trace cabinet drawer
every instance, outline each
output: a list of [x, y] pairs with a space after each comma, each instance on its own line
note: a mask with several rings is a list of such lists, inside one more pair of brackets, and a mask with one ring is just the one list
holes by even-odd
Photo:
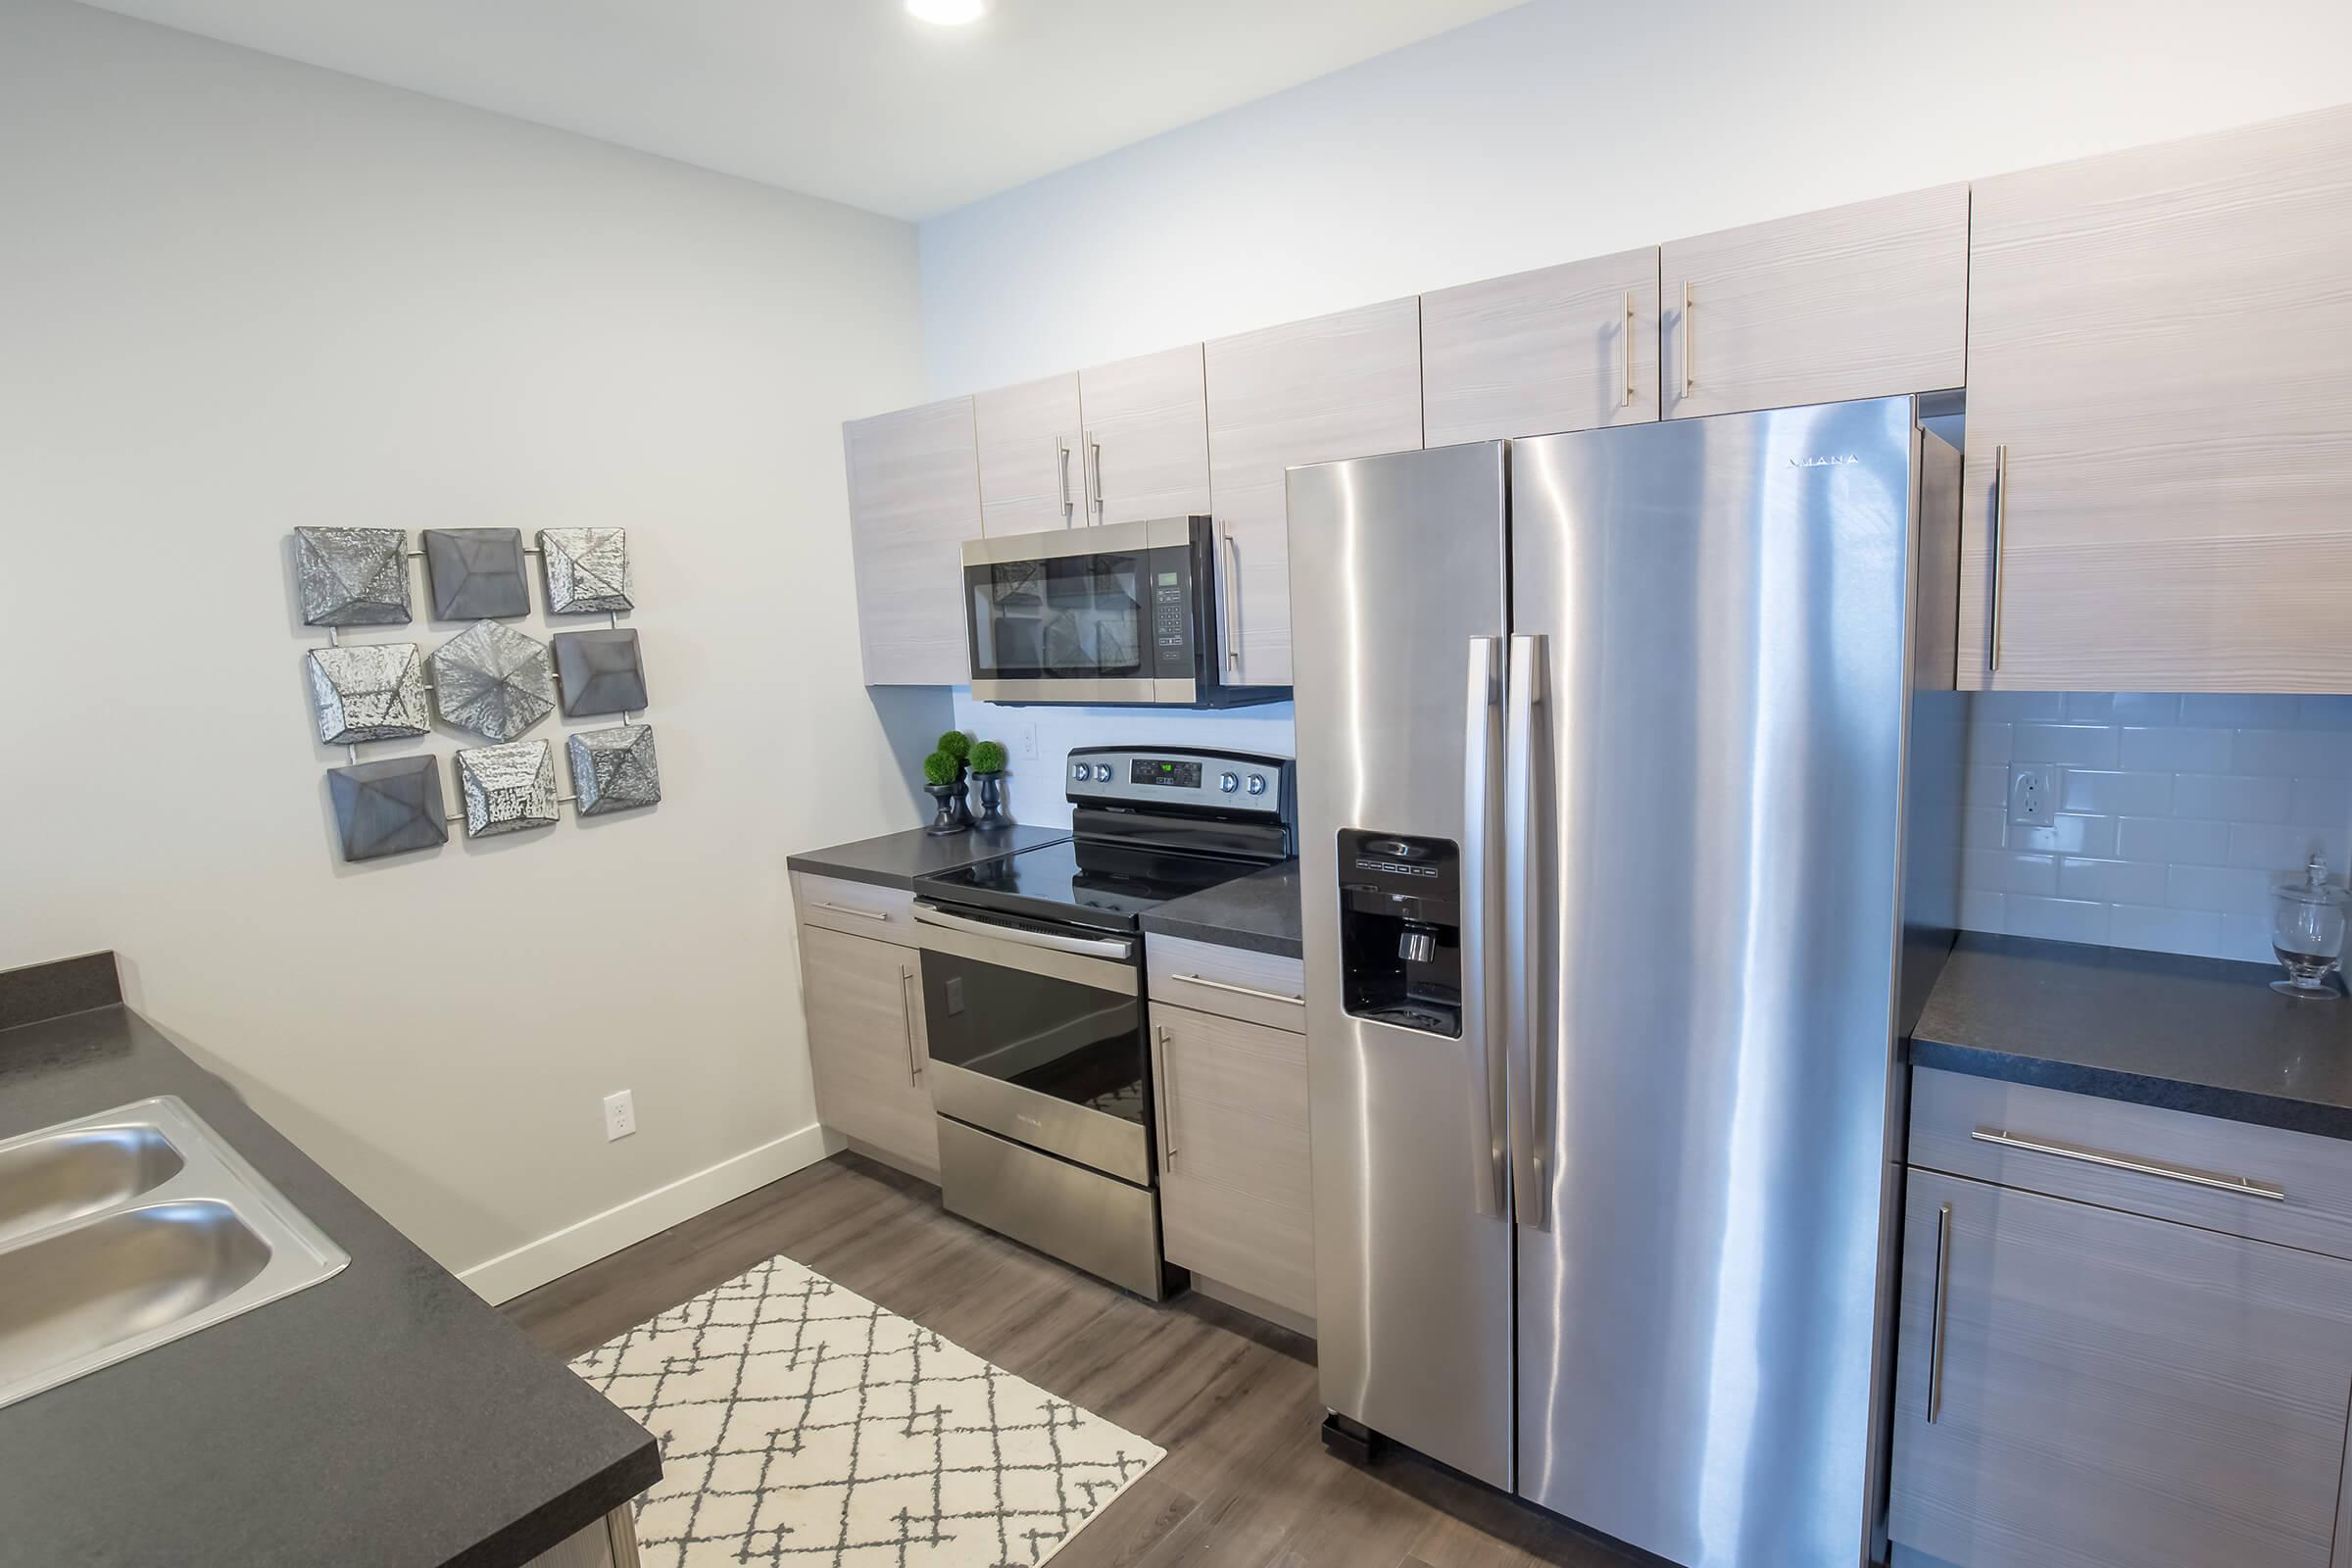
[[[1932, 1069], [1914, 1073], [1908, 1161], [1919, 1166], [2352, 1259], [2352, 1142]], [[2257, 1184], [2229, 1191], [2216, 1183]]]
[[910, 947], [916, 945], [911, 914], [912, 895], [909, 890], [806, 873], [794, 874], [797, 905], [802, 925], [820, 927]]
[[1147, 938], [1147, 968], [1150, 999], [1298, 1033], [1304, 1033], [1303, 968], [1301, 959], [1178, 938], [1152, 935]]

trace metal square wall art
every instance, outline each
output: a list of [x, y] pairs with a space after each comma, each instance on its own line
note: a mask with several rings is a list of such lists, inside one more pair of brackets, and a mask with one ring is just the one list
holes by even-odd
[[556, 633], [553, 640], [565, 716], [580, 716], [634, 711], [647, 707], [647, 690], [637, 632], [630, 628]]
[[481, 837], [551, 826], [558, 820], [560, 812], [552, 750], [541, 740], [458, 751], [456, 760], [468, 836]]
[[423, 549], [431, 586], [434, 617], [444, 620], [526, 614], [529, 609], [519, 530], [509, 528], [472, 528], [468, 529], [427, 529], [422, 534]]
[[395, 529], [340, 527], [304, 527], [295, 529], [297, 580], [305, 625], [337, 626], [404, 624], [412, 620], [406, 531]]
[[550, 714], [555, 705], [553, 671], [545, 645], [523, 633], [485, 618], [449, 640], [429, 657], [436, 708], [443, 720], [495, 741], [512, 741]]
[[612, 813], [653, 806], [661, 800], [661, 786], [652, 726], [623, 725], [575, 733], [567, 739], [567, 755], [576, 809], [582, 817]]
[[625, 530], [617, 528], [561, 528], [542, 530], [536, 535], [544, 570], [549, 613], [561, 614], [615, 612], [633, 609]]
[[323, 744], [340, 745], [423, 735], [429, 730], [420, 649], [413, 643], [350, 645], [312, 650], [305, 659], [318, 735]]
[[444, 844], [449, 834], [437, 758], [420, 756], [328, 769], [328, 784], [344, 860], [361, 861]]

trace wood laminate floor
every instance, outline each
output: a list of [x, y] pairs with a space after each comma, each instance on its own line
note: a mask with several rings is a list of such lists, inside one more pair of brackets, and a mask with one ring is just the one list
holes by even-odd
[[1095, 1519], [1054, 1559], [1055, 1568], [1624, 1568], [1629, 1560], [1549, 1518], [1411, 1456], [1386, 1455], [1367, 1470], [1327, 1455], [1319, 1443], [1320, 1404], [1311, 1342], [1196, 1296], [1157, 1308], [944, 1212], [935, 1188], [846, 1152], [760, 1190], [507, 1303], [508, 1314], [554, 1351], [569, 1358], [781, 1252], [1020, 1376], [1163, 1446], [1168, 1457]]

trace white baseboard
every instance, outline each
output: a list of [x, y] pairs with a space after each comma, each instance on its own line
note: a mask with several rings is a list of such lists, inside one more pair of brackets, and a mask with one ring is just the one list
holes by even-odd
[[459, 1272], [457, 1276], [492, 1304], [498, 1304], [825, 1157], [837, 1142], [814, 1122]]

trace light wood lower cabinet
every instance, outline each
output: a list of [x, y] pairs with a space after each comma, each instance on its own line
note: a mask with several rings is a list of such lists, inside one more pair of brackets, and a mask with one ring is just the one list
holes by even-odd
[[824, 1125], [858, 1140], [918, 1174], [935, 1178], [939, 1162], [935, 1115], [923, 1070], [927, 1061], [918, 952], [896, 944], [805, 925], [801, 932], [804, 997], [819, 1119]]
[[2352, 107], [1984, 180], [1974, 187], [1960, 671], [1963, 686], [2082, 690], [2273, 692], [2352, 690]]
[[1299, 1034], [1155, 1003], [1152, 1011], [1159, 1103], [1161, 1207], [1164, 1250], [1169, 1261], [1309, 1318], [1314, 1310], [1311, 1194], [1304, 1039]]
[[2322, 1568], [2329, 1563], [2352, 1390], [2352, 1263], [2240, 1238], [1914, 1168], [1906, 1204], [1889, 1535], [1909, 1550], [1963, 1568]]

